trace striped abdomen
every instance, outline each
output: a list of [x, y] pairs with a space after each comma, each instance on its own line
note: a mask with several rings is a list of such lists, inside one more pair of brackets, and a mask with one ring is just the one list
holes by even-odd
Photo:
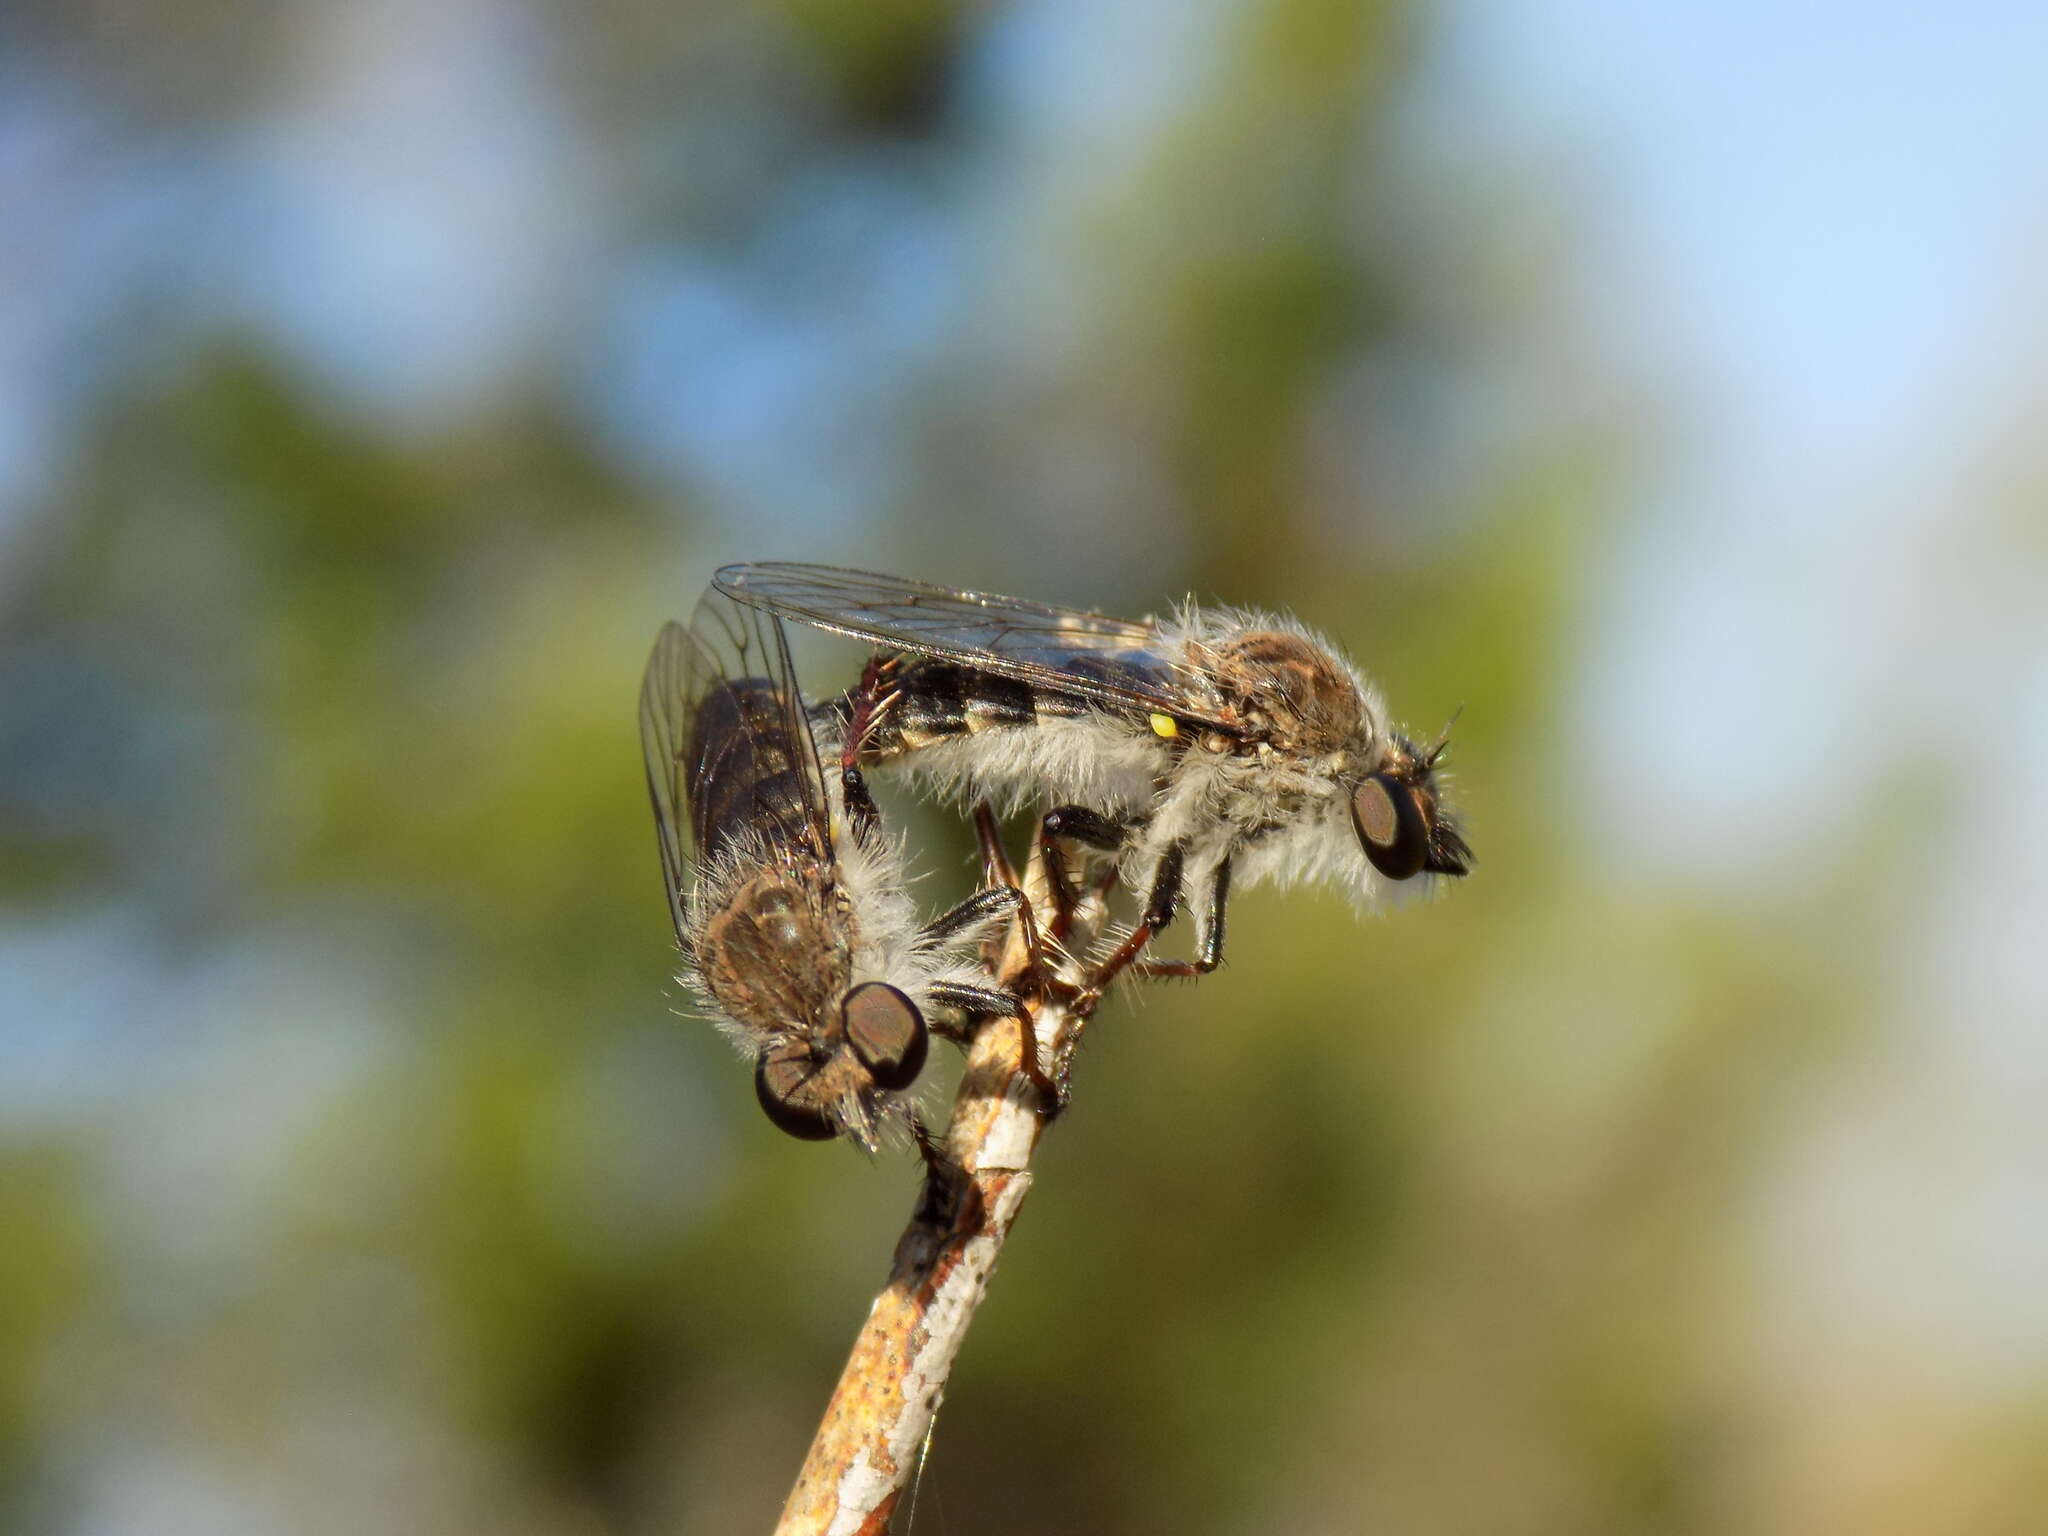
[[859, 750], [863, 759], [888, 759], [944, 741], [993, 729], [1031, 727], [1051, 718], [1068, 718], [1089, 713], [1094, 707], [1085, 698], [1031, 685], [1009, 677], [924, 658], [905, 665], [888, 683], [894, 701], [867, 728]]
[[693, 715], [687, 753], [686, 799], [700, 862], [714, 862], [748, 828], [776, 845], [822, 857], [830, 853], [815, 823], [808, 743], [778, 688], [762, 677], [719, 682], [705, 693]]

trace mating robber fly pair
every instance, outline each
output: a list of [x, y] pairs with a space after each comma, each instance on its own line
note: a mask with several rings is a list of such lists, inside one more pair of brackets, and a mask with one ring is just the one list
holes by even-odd
[[[1168, 619], [1135, 621], [813, 564], [762, 563], [721, 568], [688, 629], [671, 622], [657, 640], [642, 692], [641, 720], [665, 881], [689, 982], [756, 1067], [757, 1095], [773, 1123], [799, 1137], [845, 1135], [870, 1148], [922, 1068], [932, 1027], [964, 1037], [977, 1020], [1021, 1010], [969, 957], [975, 944], [1024, 905], [1021, 891], [995, 884], [919, 927], [897, 848], [882, 834], [864, 770], [901, 769], [956, 800], [1046, 804], [1041, 829], [1056, 903], [1076, 901], [1064, 847], [1105, 859], [1144, 895], [1139, 920], [1078, 988], [1086, 1007], [1127, 967], [1149, 975], [1200, 975], [1221, 963], [1231, 882], [1334, 878], [1370, 904], [1392, 883], [1466, 873], [1472, 855], [1438, 798], [1435, 771], [1444, 742], [1425, 750], [1391, 728], [1380, 695], [1326, 643], [1284, 617], [1187, 604]], [[830, 700], [804, 701], [780, 624], [786, 618], [855, 637], [878, 648], [859, 687]], [[1194, 960], [1156, 960], [1144, 953], [1193, 890], [1197, 929]], [[683, 859], [685, 821], [695, 853], [692, 880]]]

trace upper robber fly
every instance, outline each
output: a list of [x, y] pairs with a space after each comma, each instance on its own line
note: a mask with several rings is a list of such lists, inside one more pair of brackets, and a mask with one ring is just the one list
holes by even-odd
[[881, 575], [799, 563], [728, 565], [715, 575], [716, 589], [761, 610], [867, 640], [900, 657], [885, 676], [886, 697], [841, 700], [818, 717], [862, 722], [848, 759], [906, 766], [965, 796], [1055, 799], [1044, 830], [1119, 854], [1148, 893], [1140, 925], [1094, 978], [1098, 989], [1173, 918], [1186, 882], [1197, 892], [1197, 960], [1146, 964], [1152, 974], [1206, 973], [1221, 962], [1229, 882], [1335, 876], [1369, 899], [1384, 881], [1467, 873], [1472, 853], [1438, 800], [1435, 769], [1443, 743], [1425, 751], [1391, 728], [1380, 694], [1325, 642], [1289, 618], [1189, 603], [1167, 619], [1129, 620]]
[[903, 1096], [927, 1059], [930, 1010], [974, 1017], [1016, 1012], [1016, 999], [992, 986], [959, 951], [1022, 903], [1015, 889], [989, 888], [919, 928], [897, 850], [868, 815], [846, 816], [848, 793], [866, 802], [857, 776], [824, 775], [778, 620], [708, 592], [687, 629], [670, 621], [657, 638], [642, 686], [640, 719], [663, 875], [688, 982], [735, 1044], [755, 1062], [758, 1100], [776, 1127], [807, 1140], [844, 1134], [871, 1151], [883, 1124], [906, 1117]]

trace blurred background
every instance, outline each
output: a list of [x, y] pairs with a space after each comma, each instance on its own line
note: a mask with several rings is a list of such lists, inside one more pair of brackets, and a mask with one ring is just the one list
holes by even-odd
[[[1329, 894], [1242, 892], [1223, 973], [1106, 1007], [936, 1429], [916, 1532], [2036, 1532], [2048, 1490], [2048, 561], [2043, 355], [2048, 339], [2048, 11], [2016, 3], [1625, 6], [1286, 0], [442, 3], [15, 3], [0, 17], [0, 1527], [26, 1533], [718, 1533], [768, 1530], [916, 1190], [915, 1162], [782, 1139], [712, 1029], [679, 1015], [633, 712], [646, 647], [723, 560], [812, 558], [1140, 613], [1187, 594], [1288, 607], [1347, 646], [1418, 734], [1462, 709], [1449, 764], [1481, 866], [1447, 896], [1364, 922]], [[957, 829], [912, 821], [933, 907], [972, 879]]]

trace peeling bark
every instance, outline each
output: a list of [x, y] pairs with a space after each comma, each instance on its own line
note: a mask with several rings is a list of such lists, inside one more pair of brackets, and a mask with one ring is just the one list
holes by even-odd
[[[1005, 1240], [1033, 1183], [1029, 1164], [1051, 1107], [1023, 1061], [1024, 1032], [1015, 1018], [985, 1025], [974, 1042], [942, 1145], [957, 1174], [930, 1179], [896, 1248], [890, 1275], [863, 1325], [775, 1531], [776, 1536], [884, 1536], [912, 1475], [962, 1343], [984, 1297]], [[1084, 1020], [1071, 1012], [1075, 978], [1064, 973], [1026, 1004], [1043, 1061], [1056, 1065], [1070, 1052]], [[996, 971], [1007, 985], [1018, 986], [1031, 967], [1021, 928], [1013, 926]], [[1086, 903], [1064, 938], [1070, 949], [1085, 953], [1102, 922], [1101, 904]], [[1043, 856], [1036, 846], [1024, 882], [1035, 911], [1050, 911]]]

